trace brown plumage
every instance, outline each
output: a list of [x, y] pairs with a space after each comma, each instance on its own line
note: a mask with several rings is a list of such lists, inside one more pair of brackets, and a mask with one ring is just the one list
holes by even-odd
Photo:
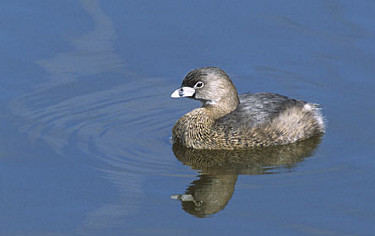
[[178, 143], [188, 148], [203, 149], [238, 149], [286, 144], [309, 138], [313, 136], [324, 132], [324, 125], [322, 116], [316, 105], [270, 93], [261, 93], [238, 95], [235, 87], [227, 74], [219, 68], [213, 67], [207, 67], [194, 70], [188, 73], [183, 81], [182, 86], [173, 93], [171, 97], [187, 97], [201, 101], [203, 106], [186, 114], [177, 121], [172, 131], [172, 138], [174, 143]]

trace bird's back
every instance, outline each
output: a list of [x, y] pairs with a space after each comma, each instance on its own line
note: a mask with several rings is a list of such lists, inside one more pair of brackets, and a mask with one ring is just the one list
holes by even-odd
[[307, 103], [305, 102], [288, 98], [288, 97], [272, 93], [247, 93], [239, 96], [240, 102], [236, 110], [218, 119], [214, 124], [220, 126], [225, 124], [225, 126], [233, 128], [243, 126], [251, 127], [265, 123], [269, 122], [276, 116], [284, 111], [288, 108], [293, 107], [302, 107]]

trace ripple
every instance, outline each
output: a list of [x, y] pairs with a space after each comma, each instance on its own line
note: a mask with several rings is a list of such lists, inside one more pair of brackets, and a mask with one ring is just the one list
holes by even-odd
[[[53, 93], [49, 90], [36, 91], [10, 104], [10, 108], [18, 119], [18, 124], [21, 130], [33, 140], [41, 139], [47, 143], [58, 153], [81, 162], [86, 162], [100, 169], [125, 171], [129, 173], [141, 173], [171, 175], [176, 175], [176, 161], [173, 156], [169, 142], [171, 128], [175, 121], [175, 113], [182, 113], [168, 96], [172, 88], [166, 88], [165, 84], [169, 84], [164, 79], [150, 78], [139, 81], [123, 82], [111, 87], [89, 93], [83, 92], [87, 86], [94, 87], [101, 84], [101, 80], [79, 81], [75, 86], [79, 84], [82, 89], [76, 88], [71, 91], [62, 88], [63, 94], [58, 93], [59, 89], [53, 88]], [[54, 96], [58, 96], [59, 100], [53, 100]], [[83, 153], [86, 158], [80, 157]]]

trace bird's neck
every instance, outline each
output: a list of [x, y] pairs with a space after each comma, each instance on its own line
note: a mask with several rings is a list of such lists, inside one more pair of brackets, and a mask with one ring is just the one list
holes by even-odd
[[207, 116], [214, 120], [218, 119], [228, 114], [233, 111], [238, 107], [239, 103], [238, 97], [237, 99], [233, 99], [229, 100], [227, 99], [222, 101], [212, 102], [202, 102], [202, 109]]

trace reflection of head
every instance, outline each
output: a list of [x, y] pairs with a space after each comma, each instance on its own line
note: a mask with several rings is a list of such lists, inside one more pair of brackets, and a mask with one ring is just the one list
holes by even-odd
[[173, 199], [179, 199], [182, 203], [182, 208], [188, 213], [201, 218], [217, 213], [225, 207], [231, 198], [233, 193], [238, 174], [246, 174], [250, 175], [270, 173], [276, 173], [282, 170], [291, 170], [297, 163], [302, 161], [306, 157], [310, 156], [320, 142], [320, 137], [316, 137], [311, 139], [283, 146], [271, 147], [259, 149], [239, 150], [235, 151], [203, 150], [188, 149], [180, 146], [174, 145], [173, 150], [176, 157], [186, 165], [201, 171], [200, 179], [194, 181], [187, 189], [185, 194], [180, 194], [172, 196]]
[[216, 213], [223, 209], [231, 198], [234, 191], [234, 187], [237, 179], [237, 175], [222, 175], [214, 176], [202, 175], [199, 179], [194, 181], [187, 189], [186, 194], [182, 195], [175, 195], [175, 198], [181, 200], [183, 209], [190, 214], [202, 218]]

